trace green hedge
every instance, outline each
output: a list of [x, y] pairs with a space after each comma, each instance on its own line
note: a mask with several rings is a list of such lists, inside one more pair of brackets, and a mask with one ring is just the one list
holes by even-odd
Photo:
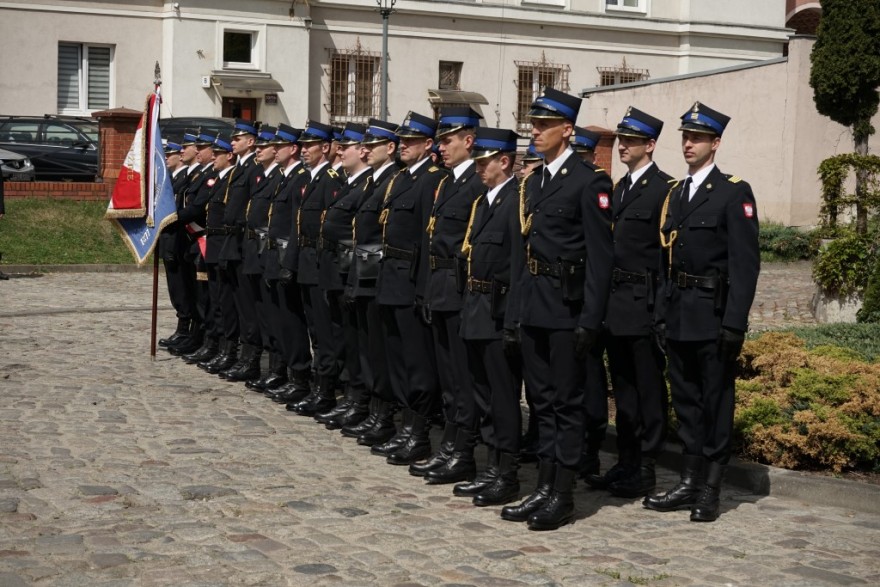
[[811, 233], [804, 232], [792, 227], [787, 227], [781, 224], [773, 222], [762, 222], [760, 226], [759, 243], [762, 260], [766, 262], [777, 261], [793, 261], [814, 258], [818, 247], [818, 238]]

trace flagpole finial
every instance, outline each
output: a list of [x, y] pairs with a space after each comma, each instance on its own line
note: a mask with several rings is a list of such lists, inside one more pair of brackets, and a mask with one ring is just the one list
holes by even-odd
[[157, 87], [161, 85], [162, 81], [161, 80], [161, 69], [158, 61], [156, 61], [154, 71], [154, 83]]

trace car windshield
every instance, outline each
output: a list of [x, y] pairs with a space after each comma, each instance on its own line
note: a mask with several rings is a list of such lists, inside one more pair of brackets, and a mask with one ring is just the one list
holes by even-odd
[[93, 143], [97, 143], [99, 138], [98, 125], [97, 123], [80, 123], [77, 125], [80, 129]]

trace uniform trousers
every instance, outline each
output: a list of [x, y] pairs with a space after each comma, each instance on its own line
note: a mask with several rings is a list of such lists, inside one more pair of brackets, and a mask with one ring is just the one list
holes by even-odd
[[181, 320], [188, 320], [199, 319], [194, 305], [195, 297], [195, 274], [194, 267], [190, 264], [185, 262], [184, 257], [189, 244], [186, 238], [176, 234], [171, 244], [162, 243], [174, 249], [162, 254], [168, 292], [171, 303], [175, 310], [177, 318]]
[[730, 459], [735, 397], [735, 362], [724, 362], [719, 358], [717, 341], [681, 341], [667, 340], [667, 346], [672, 402], [679, 425], [677, 433], [684, 446], [684, 454], [703, 457], [725, 466]]
[[274, 313], [269, 289], [260, 274], [246, 274], [245, 278], [254, 300], [254, 307], [260, 338], [260, 345], [266, 351], [272, 353], [279, 352], [279, 348], [274, 334], [273, 319], [277, 319]]
[[217, 328], [218, 334], [228, 341], [238, 341], [239, 331], [238, 316], [233, 298], [232, 277], [228, 271], [213, 263], [207, 265], [209, 289], [211, 300], [210, 305]]
[[277, 306], [277, 319], [274, 324], [275, 335], [278, 339], [283, 356], [288, 368], [295, 372], [303, 372], [311, 370], [312, 358], [311, 347], [303, 302], [302, 293], [298, 284], [293, 281], [285, 285], [280, 282], [273, 282], [275, 293], [271, 298]]
[[356, 311], [352, 305], [346, 303], [342, 290], [328, 291], [327, 295], [330, 308], [330, 315], [334, 328], [342, 332], [342, 350], [341, 354], [342, 364], [347, 375], [347, 384], [350, 391], [362, 394], [366, 389], [366, 383], [362, 372], [359, 353]]
[[605, 366], [604, 357], [607, 341], [607, 333], [603, 332], [596, 343], [588, 352], [585, 363], [586, 375], [586, 384], [584, 396], [584, 417], [586, 449], [594, 452], [599, 450], [604, 440], [606, 434], [609, 414], [608, 409], [608, 378]]
[[256, 308], [256, 294], [248, 277], [244, 275], [241, 261], [227, 261], [227, 273], [231, 279], [235, 307], [238, 314], [240, 337], [242, 343], [258, 348], [262, 347]]
[[380, 305], [380, 309], [385, 340], [391, 386], [395, 397], [399, 403], [424, 417], [430, 417], [439, 406], [439, 396], [433, 341], [430, 328], [422, 323], [418, 315], [418, 310], [412, 305], [400, 306]]
[[468, 360], [468, 351], [464, 341], [459, 334], [461, 320], [459, 312], [432, 311], [431, 329], [436, 356], [437, 370], [441, 393], [442, 407], [446, 420], [468, 430], [476, 430], [477, 414], [471, 375], [467, 370]]
[[466, 340], [468, 372], [473, 376], [474, 399], [481, 436], [485, 444], [503, 452], [514, 454], [519, 453], [522, 422], [520, 399], [522, 384], [521, 361], [507, 357], [500, 340]]
[[565, 468], [575, 469], [580, 464], [585, 425], [584, 398], [585, 368], [584, 363], [576, 358], [574, 350], [575, 342], [573, 330], [558, 330], [522, 325], [521, 332], [524, 380], [531, 391], [538, 424], [538, 456], [541, 460], [555, 462]]
[[311, 314], [313, 322], [316, 343], [314, 353], [315, 351], [316, 374], [320, 377], [326, 377], [337, 378], [339, 374], [339, 364], [343, 350], [343, 344], [341, 330], [331, 321], [330, 308], [325, 291], [316, 285], [300, 285], [307, 314]]
[[358, 343], [358, 354], [361, 376], [369, 393], [373, 397], [377, 397], [385, 402], [391, 402], [395, 401], [390, 385], [386, 352], [379, 307], [374, 298], [368, 297], [358, 297], [356, 301], [354, 320]]
[[616, 425], [619, 460], [625, 463], [638, 463], [641, 455], [655, 459], [662, 449], [666, 438], [668, 401], [666, 384], [664, 376], [665, 358], [650, 335], [640, 336], [610, 336], [608, 343], [608, 355], [616, 406]]

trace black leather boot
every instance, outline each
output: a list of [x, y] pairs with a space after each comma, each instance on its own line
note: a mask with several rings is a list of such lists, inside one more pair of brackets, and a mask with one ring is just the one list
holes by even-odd
[[[401, 427], [385, 442], [371, 445], [371, 453], [376, 455], [385, 457], [397, 450], [405, 444], [412, 432], [412, 425], [414, 413], [405, 407], [401, 412]], [[358, 443], [361, 444], [360, 437]]]
[[473, 481], [457, 484], [453, 489], [453, 494], [460, 497], [472, 497], [478, 494], [491, 484], [493, 483], [500, 473], [499, 465], [500, 459], [500, 453], [492, 447], [487, 445], [487, 468], [478, 474]]
[[181, 358], [188, 364], [194, 364], [213, 359], [219, 353], [219, 347], [218, 338], [211, 336], [205, 336], [201, 347], [193, 353], [185, 355]]
[[339, 421], [344, 414], [353, 406], [361, 393], [361, 390], [354, 390], [349, 385], [346, 389], [343, 399], [339, 402], [330, 410], [321, 412], [315, 415], [315, 420], [320, 423], [325, 425], [329, 429], [337, 429], [341, 427]]
[[552, 491], [549, 499], [536, 511], [528, 517], [528, 529], [541, 531], [548, 530], [554, 530], [573, 521], [575, 512], [573, 496], [574, 483], [578, 472], [577, 469], [571, 469], [558, 466]]
[[248, 357], [250, 356], [250, 352], [251, 346], [243, 343], [240, 345], [238, 358], [234, 363], [234, 364], [227, 368], [219, 371], [217, 374], [221, 379], [227, 379], [227, 373], [240, 370], [248, 361]]
[[158, 346], [164, 348], [175, 342], [186, 335], [189, 331], [190, 321], [189, 319], [182, 319], [178, 319], [177, 327], [174, 333], [168, 337], [164, 338], [158, 340]]
[[520, 488], [518, 477], [519, 464], [517, 455], [502, 452], [499, 459], [498, 474], [492, 482], [488, 485], [473, 498], [473, 505], [480, 507], [502, 505], [518, 499]]
[[555, 463], [551, 461], [539, 460], [539, 469], [536, 490], [517, 505], [503, 507], [501, 513], [501, 517], [506, 520], [517, 522], [526, 522], [532, 514], [540, 509], [549, 498], [552, 491], [556, 473], [556, 467]]
[[191, 320], [189, 329], [185, 336], [181, 337], [176, 341], [168, 344], [166, 348], [171, 355], [178, 356], [183, 356], [194, 352], [200, 348], [202, 344], [204, 336], [204, 330], [201, 324], [195, 320]]
[[600, 465], [599, 452], [600, 446], [592, 445], [589, 443], [585, 443], [581, 458], [578, 472], [580, 477], [589, 483], [590, 477], [598, 477], [600, 472]]
[[696, 502], [703, 485], [702, 480], [703, 456], [684, 455], [684, 462], [680, 482], [673, 488], [667, 492], [658, 495], [648, 496], [643, 500], [643, 506], [649, 509], [663, 512], [690, 509]]
[[442, 467], [451, 456], [455, 448], [455, 444], [457, 427], [454, 423], [447, 421], [444, 426], [444, 430], [439, 448], [425, 461], [412, 464], [409, 468], [409, 473], [414, 476], [423, 477], [430, 471]]
[[643, 457], [641, 464], [631, 475], [610, 483], [607, 490], [614, 496], [626, 498], [644, 497], [654, 492], [656, 485], [655, 464], [654, 459]]
[[238, 355], [238, 340], [226, 340], [221, 348], [221, 352], [211, 361], [199, 363], [198, 366], [211, 374], [217, 374], [231, 367], [237, 363]]
[[458, 427], [455, 439], [454, 450], [448, 459], [439, 467], [428, 471], [424, 476], [428, 484], [442, 484], [455, 483], [472, 480], [476, 474], [476, 465], [474, 457], [474, 447], [476, 443], [476, 433]]
[[359, 445], [372, 447], [386, 443], [394, 437], [397, 431], [394, 422], [394, 415], [396, 411], [396, 405], [391, 402], [385, 402], [380, 400], [375, 424], [356, 439]]
[[336, 382], [334, 377], [330, 376], [325, 376], [320, 379], [317, 391], [309, 396], [301, 402], [295, 405], [293, 411], [302, 416], [309, 417], [313, 417], [317, 414], [331, 410], [336, 404]]
[[595, 489], [607, 489], [614, 483], [638, 474], [638, 465], [634, 463], [617, 462], [604, 474], [588, 474], [584, 476], [584, 479], [589, 486]]
[[375, 425], [379, 415], [379, 408], [381, 404], [380, 398], [374, 396], [369, 399], [368, 410], [368, 416], [356, 423], [352, 424], [344, 424], [340, 431], [343, 436], [351, 438], [356, 438], [370, 429]]
[[243, 358], [239, 367], [227, 370], [224, 377], [227, 381], [234, 382], [245, 381], [256, 378], [260, 375], [260, 361], [262, 349], [251, 345], [245, 345], [247, 349], [246, 354], [243, 351]]
[[275, 390], [267, 390], [265, 394], [277, 403], [293, 404], [297, 403], [306, 397], [311, 391], [310, 380], [311, 382], [311, 370], [299, 371], [290, 370], [288, 381], [289, 382]]
[[255, 391], [263, 393], [267, 391], [276, 389], [287, 382], [287, 370], [282, 358], [276, 353], [270, 353], [268, 369], [264, 375], [258, 379], [246, 381], [246, 387]]
[[411, 412], [411, 432], [405, 443], [399, 448], [388, 454], [386, 461], [390, 464], [395, 465], [409, 465], [423, 459], [427, 458], [431, 452], [431, 445], [429, 436], [430, 426], [426, 417], [415, 412]]
[[706, 483], [699, 495], [692, 509], [690, 520], [693, 522], [712, 522], [718, 519], [720, 512], [720, 488], [725, 466], [715, 462], [709, 462], [707, 468]]
[[370, 415], [369, 402], [369, 396], [366, 390], [361, 390], [355, 397], [353, 402], [349, 409], [344, 413], [334, 422], [330, 422], [326, 425], [328, 429], [340, 429], [347, 426], [354, 426], [365, 420]]

